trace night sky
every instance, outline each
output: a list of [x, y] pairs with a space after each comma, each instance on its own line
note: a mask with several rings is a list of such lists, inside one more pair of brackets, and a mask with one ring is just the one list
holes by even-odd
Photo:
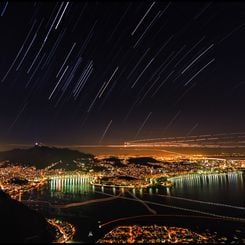
[[245, 36], [245, 4], [241, 2], [122, 2], [16, 2], [0, 2], [0, 30], [1, 34], [0, 57], [0, 144], [15, 144], [41, 142], [47, 144], [112, 144], [141, 138], [243, 132], [245, 123], [245, 82], [244, 78]]

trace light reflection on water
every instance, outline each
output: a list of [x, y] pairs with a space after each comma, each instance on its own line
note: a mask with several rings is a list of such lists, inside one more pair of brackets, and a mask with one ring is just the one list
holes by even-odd
[[[197, 175], [184, 177], [174, 180], [175, 184], [172, 188], [152, 188], [137, 190], [131, 190], [131, 193], [135, 194], [142, 199], [154, 201], [164, 204], [177, 206], [212, 212], [219, 211], [220, 208], [212, 205], [202, 205], [198, 203], [186, 202], [180, 200], [172, 199], [171, 196], [176, 196], [199, 200], [210, 201], [221, 203], [226, 203], [235, 204], [240, 202], [241, 206], [245, 206], [243, 195], [244, 191], [244, 183], [245, 174], [231, 173], [227, 175], [206, 175], [201, 176]], [[76, 239], [82, 241], [86, 238], [89, 231], [93, 229], [95, 222], [97, 225], [97, 219], [104, 221], [125, 217], [144, 214], [149, 212], [141, 202], [137, 202], [118, 200], [112, 202], [99, 203], [101, 205], [90, 205], [73, 209], [70, 211], [73, 215], [71, 219], [71, 223], [76, 221], [79, 232]], [[51, 178], [47, 187], [41, 195], [43, 199], [48, 200], [52, 202], [56, 201], [67, 202], [80, 202], [101, 197], [105, 198], [105, 195], [98, 194], [98, 192], [102, 193], [115, 195], [121, 192], [127, 197], [127, 189], [115, 188], [109, 189], [107, 188], [95, 187], [90, 184], [92, 177], [72, 175], [74, 176]], [[150, 205], [151, 208], [165, 214], [165, 207], [162, 208], [158, 206]], [[173, 209], [168, 209], [166, 212], [169, 214], [176, 214], [183, 212]], [[225, 213], [225, 215], [234, 216], [234, 209], [225, 209], [225, 211], [231, 211], [231, 213]], [[156, 198], [157, 194], [163, 195]], [[88, 220], [84, 218], [86, 216], [90, 218]], [[89, 221], [92, 224], [85, 223]], [[165, 194], [169, 197], [164, 197]], [[70, 217], [65, 215], [65, 218]]]
[[55, 176], [50, 179], [48, 183], [48, 186], [40, 193], [39, 194], [39, 199], [44, 199], [53, 202], [58, 201], [73, 202], [77, 202], [90, 199], [91, 197], [92, 199], [95, 194], [95, 187], [94, 187], [89, 183], [91, 182], [93, 178], [88, 176], [78, 175], [69, 175], [65, 176]]
[[187, 176], [179, 178], [173, 180], [175, 184], [173, 189], [171, 189], [171, 194], [173, 195], [192, 198], [194, 199], [214, 201], [220, 202], [221, 201], [227, 203], [245, 205], [245, 200], [241, 196], [245, 189], [244, 182], [245, 177], [243, 173], [239, 172], [237, 173], [234, 172], [226, 174], [215, 174], [199, 175]]
[[52, 197], [53, 196], [55, 192], [69, 193], [76, 194], [83, 194], [88, 192], [92, 192], [93, 190], [92, 186], [90, 185], [90, 181], [92, 181], [92, 177], [82, 176], [65, 176], [63, 177], [56, 177], [52, 178], [49, 182], [49, 188], [51, 196]]
[[[150, 195], [161, 194], [190, 198], [200, 200], [204, 200], [236, 204], [245, 205], [245, 199], [240, 197], [244, 191], [244, 174], [240, 173], [228, 173], [230, 174], [214, 175], [197, 175], [182, 177], [174, 180], [174, 187], [160, 189], [152, 188], [136, 190], [134, 189], [130, 191], [140, 197], [143, 197], [145, 193]], [[115, 196], [119, 191], [125, 194], [126, 190], [122, 188], [119, 189], [115, 188], [109, 189], [102, 187], [93, 187], [90, 183], [93, 177], [75, 175], [71, 176], [61, 177], [54, 177], [50, 180], [47, 188], [39, 195], [44, 199], [51, 201], [56, 200], [77, 201], [86, 200], [98, 197], [98, 192], [114, 194]]]
[[192, 186], [205, 187], [209, 187], [215, 185], [215, 186], [220, 185], [218, 186], [231, 185], [243, 185], [243, 174], [239, 172], [240, 173], [231, 172], [233, 173], [223, 174], [217, 174], [197, 175], [190, 175], [172, 180], [174, 181], [177, 188], [181, 188], [184, 186]]

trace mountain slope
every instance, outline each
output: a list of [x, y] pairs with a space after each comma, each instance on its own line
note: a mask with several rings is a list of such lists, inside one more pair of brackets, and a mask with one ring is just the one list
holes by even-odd
[[11, 198], [0, 189], [0, 228], [1, 226], [0, 233], [0, 243], [9, 242], [51, 242], [55, 238], [51, 231], [50, 225], [46, 222], [45, 218], [35, 211], [30, 209], [23, 204]]
[[27, 165], [35, 166], [38, 168], [45, 168], [51, 163], [57, 162], [61, 160], [61, 161], [65, 163], [69, 163], [77, 159], [83, 159], [84, 162], [89, 161], [89, 159], [94, 158], [94, 156], [90, 154], [83, 153], [76, 150], [72, 150], [67, 148], [61, 148], [42, 146], [37, 146], [27, 149], [14, 149], [9, 151], [1, 152], [0, 153], [0, 161], [7, 161], [7, 160], [11, 162], [24, 164]]

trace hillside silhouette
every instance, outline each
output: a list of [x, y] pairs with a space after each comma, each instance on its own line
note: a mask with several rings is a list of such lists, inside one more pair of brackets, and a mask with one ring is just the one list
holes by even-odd
[[36, 211], [30, 209], [22, 203], [10, 198], [7, 194], [0, 189], [0, 228], [1, 226], [0, 233], [0, 243], [17, 242], [52, 242], [55, 238], [55, 234], [51, 231], [53, 230], [43, 216]]
[[8, 151], [0, 152], [0, 161], [10, 161], [10, 162], [23, 164], [25, 165], [36, 166], [38, 169], [47, 167], [51, 163], [61, 161], [64, 163], [70, 163], [74, 160], [78, 159], [82, 159], [85, 162], [92, 158], [93, 160], [94, 156], [91, 154], [83, 153], [76, 150], [72, 150], [67, 148], [61, 148], [42, 146], [37, 146], [27, 149], [15, 149]]

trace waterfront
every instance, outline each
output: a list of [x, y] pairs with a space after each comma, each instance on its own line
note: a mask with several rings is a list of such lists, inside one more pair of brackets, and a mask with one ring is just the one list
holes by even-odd
[[[104, 224], [110, 221], [125, 217], [148, 215], [154, 210], [157, 215], [170, 215], [168, 219], [164, 219], [158, 218], [158, 222], [165, 221], [174, 225], [178, 223], [185, 226], [191, 223], [188, 216], [193, 215], [202, 216], [206, 213], [222, 216], [227, 216], [245, 219], [245, 200], [240, 196], [244, 191], [245, 175], [241, 173], [234, 173], [214, 175], [201, 175], [187, 176], [174, 180], [175, 184], [172, 188], [151, 188], [136, 190], [134, 189], [129, 192], [125, 189], [119, 189], [95, 187], [90, 185], [91, 178], [84, 176], [62, 177], [56, 177], [49, 180], [47, 188], [37, 193], [36, 199], [48, 201], [53, 204], [64, 203], [80, 203], [88, 204], [69, 208], [61, 209], [61, 211], [57, 216], [74, 224], [77, 228], [77, 232], [74, 237], [74, 241], [94, 241], [101, 236], [101, 232], [103, 233], [114, 226], [109, 226], [102, 232], [99, 228], [99, 224]], [[186, 218], [174, 217], [174, 215], [187, 215]], [[211, 222], [203, 222], [208, 226]], [[96, 200], [90, 204], [89, 200]], [[196, 223], [200, 225], [200, 218]], [[196, 229], [195, 221], [192, 225]], [[120, 193], [122, 196], [114, 197]], [[238, 226], [242, 224], [238, 221]], [[226, 220], [228, 223], [233, 221]], [[217, 228], [217, 225], [212, 226]], [[147, 220], [150, 222], [148, 216]], [[103, 198], [108, 200], [102, 200]], [[112, 199], [108, 198], [115, 197]]]
[[214, 174], [206, 175], [202, 175], [188, 176], [174, 180], [175, 186], [172, 190], [171, 194], [175, 196], [179, 196], [187, 198], [191, 198], [200, 200], [209, 201], [245, 206], [245, 199], [241, 195], [245, 190], [245, 182], [244, 173], [239, 172], [237, 173], [220, 174], [218, 175]]

